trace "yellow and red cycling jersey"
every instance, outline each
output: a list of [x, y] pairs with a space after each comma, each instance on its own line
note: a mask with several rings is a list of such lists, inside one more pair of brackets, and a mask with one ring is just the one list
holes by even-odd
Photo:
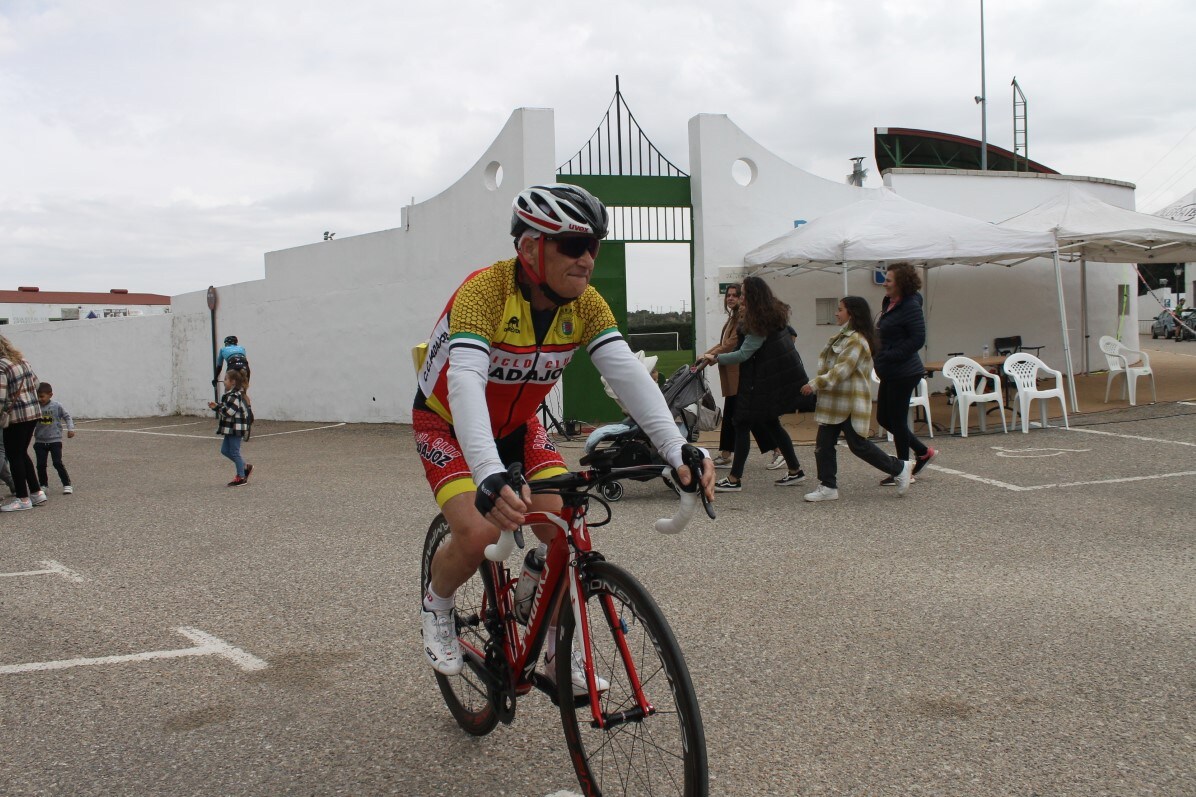
[[429, 339], [425, 358], [419, 369], [418, 382], [426, 407], [453, 424], [448, 395], [449, 353], [458, 346], [470, 347], [484, 352], [489, 358], [486, 399], [494, 439], [505, 437], [526, 422], [559, 379], [577, 348], [584, 346], [591, 352], [608, 342], [622, 339], [609, 306], [591, 285], [580, 297], [557, 309], [542, 341], [536, 340], [531, 306], [516, 284], [517, 261], [513, 258], [472, 273], [455, 291], [438, 320]]

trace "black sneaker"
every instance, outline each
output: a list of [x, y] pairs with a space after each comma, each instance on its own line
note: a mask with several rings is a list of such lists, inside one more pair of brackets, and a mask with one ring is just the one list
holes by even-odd
[[742, 482], [732, 482], [727, 478], [723, 478], [716, 482], [714, 488], [716, 492], [737, 492], [742, 491]]
[[806, 476], [805, 471], [799, 468], [796, 474], [787, 474], [780, 479], [777, 480], [773, 483], [778, 486], [783, 486], [796, 484], [805, 480]]
[[912, 473], [916, 475], [918, 473], [937, 456], [938, 450], [933, 448], [928, 448], [926, 454], [915, 458], [915, 463]]
[[[884, 486], [889, 487], [896, 486], [895, 477], [889, 476], [880, 481], [880, 486]], [[916, 483], [916, 479], [911, 475], [910, 483], [912, 484]]]

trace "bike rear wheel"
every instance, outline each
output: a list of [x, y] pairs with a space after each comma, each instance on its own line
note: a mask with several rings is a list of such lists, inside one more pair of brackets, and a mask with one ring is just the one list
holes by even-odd
[[[434, 671], [435, 677], [446, 704], [459, 726], [469, 734], [479, 736], [489, 733], [498, 723], [498, 715], [488, 696], [487, 687], [472, 668], [465, 646], [484, 652], [489, 639], [489, 633], [484, 622], [485, 613], [492, 605], [493, 590], [488, 564], [484, 562], [474, 574], [456, 591], [457, 625], [467, 663], [458, 676], [446, 676]], [[430, 579], [430, 565], [435, 552], [447, 542], [451, 535], [449, 526], [443, 515], [438, 515], [430, 526], [425, 540], [421, 562], [421, 600]]]
[[634, 687], [617, 643], [618, 631], [625, 640], [631, 664], [655, 713], [601, 729], [592, 727], [593, 717], [587, 698], [572, 698], [569, 648], [584, 650], [573, 614], [566, 603], [559, 626], [556, 683], [562, 685], [559, 696], [564, 733], [582, 791], [587, 795], [708, 795], [708, 766], [703, 726], [692, 682], [676, 639], [656, 602], [636, 579], [620, 567], [602, 560], [585, 565], [582, 582], [596, 674], [610, 681], [610, 688], [599, 696], [602, 714], [609, 716], [638, 708]]

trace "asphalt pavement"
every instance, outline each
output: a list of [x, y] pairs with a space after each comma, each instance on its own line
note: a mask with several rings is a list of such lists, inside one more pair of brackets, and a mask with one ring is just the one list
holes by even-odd
[[[596, 547], [644, 581], [669, 617], [695, 679], [708, 741], [712, 795], [1196, 795], [1196, 527], [1189, 512], [1196, 482], [1196, 405], [1169, 403], [1075, 416], [1072, 428], [929, 439], [942, 453], [904, 497], [878, 485], [880, 475], [840, 448], [840, 501], [807, 505], [801, 496], [814, 486], [812, 448], [797, 448], [810, 477], [802, 486], [775, 487], [761, 457], [751, 457], [742, 493], [718, 496], [718, 521], [699, 520], [677, 538], [657, 535], [649, 522], [672, 511], [673, 497], [661, 483], [630, 483], [610, 526], [595, 530]], [[457, 729], [421, 656], [417, 613], [419, 550], [435, 509], [406, 426], [260, 422], [244, 450], [255, 469], [248, 487], [226, 488], [232, 473], [209, 418], [168, 417], [84, 420], [64, 452], [77, 492], [63, 496], [54, 473], [46, 506], [0, 517], [0, 793], [8, 795], [546, 795], [577, 790], [554, 706], [536, 693], [521, 701], [515, 721], [480, 739]], [[567, 460], [577, 462], [581, 442], [562, 441]]]

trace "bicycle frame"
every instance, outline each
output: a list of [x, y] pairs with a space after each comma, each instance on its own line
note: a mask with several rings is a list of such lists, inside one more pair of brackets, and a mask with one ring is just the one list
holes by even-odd
[[[552, 619], [562, 607], [562, 600], [567, 588], [570, 608], [574, 615], [584, 654], [589, 703], [595, 728], [603, 728], [652, 714], [655, 710], [643, 690], [611, 599], [604, 598], [604, 610], [638, 704], [635, 708], [610, 717], [602, 713], [596, 682], [586, 606], [582, 596], [582, 573], [586, 559], [601, 556], [593, 550], [586, 518], [589, 497], [565, 496], [565, 505], [560, 512], [531, 512], [526, 517], [526, 524], [554, 526], [557, 532], [547, 549], [544, 568], [529, 614], [525, 631], [521, 632], [513, 608], [513, 592], [519, 577], [512, 577], [504, 563], [489, 563], [494, 577], [497, 618], [503, 629], [501, 650], [512, 682], [504, 686], [517, 694], [525, 694], [535, 684], [535, 668]], [[486, 652], [467, 647], [470, 655], [480, 662], [486, 662]]]

